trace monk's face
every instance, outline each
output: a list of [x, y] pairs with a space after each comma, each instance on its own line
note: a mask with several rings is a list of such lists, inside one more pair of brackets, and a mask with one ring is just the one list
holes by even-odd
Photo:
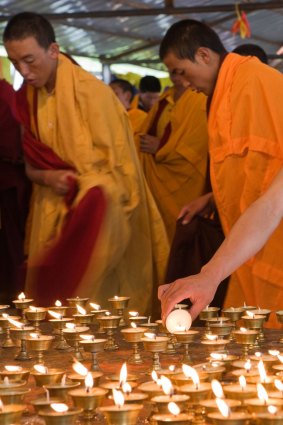
[[181, 59], [176, 56], [173, 52], [168, 52], [163, 61], [169, 71], [170, 75], [178, 75], [183, 77], [189, 84], [192, 89], [197, 91], [202, 92], [207, 95], [211, 94], [214, 86], [217, 75], [216, 62], [215, 64], [216, 57], [210, 57], [210, 53], [209, 49], [201, 48], [196, 53], [194, 62], [188, 59]]
[[35, 38], [31, 36], [20, 40], [10, 40], [5, 43], [5, 47], [9, 58], [17, 70], [22, 76], [27, 83], [36, 88], [46, 87], [49, 92], [55, 87], [57, 63], [59, 52], [59, 48], [56, 43], [52, 43], [47, 49], [40, 46]]
[[110, 83], [110, 87], [121, 102], [127, 111], [130, 107], [130, 102], [131, 96], [132, 96], [130, 92], [124, 91], [123, 90], [119, 85], [114, 83]]
[[139, 96], [141, 100], [143, 105], [146, 112], [148, 112], [159, 99], [160, 93], [158, 92], [143, 92], [145, 93], [140, 93]]

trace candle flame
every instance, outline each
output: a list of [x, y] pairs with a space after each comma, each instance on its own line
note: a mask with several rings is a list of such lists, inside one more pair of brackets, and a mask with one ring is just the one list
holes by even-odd
[[258, 369], [260, 377], [260, 381], [262, 382], [266, 382], [267, 376], [265, 369], [264, 364], [262, 360], [261, 359], [258, 363]]
[[223, 417], [228, 418], [230, 415], [230, 409], [226, 402], [222, 399], [218, 398], [216, 398], [216, 403], [219, 410]]
[[262, 384], [258, 383], [257, 386], [257, 390], [258, 398], [266, 403], [268, 400], [268, 394], [266, 390], [263, 386]]
[[24, 328], [24, 324], [20, 322], [10, 318], [8, 318], [9, 323], [10, 323], [17, 328], [22, 329]]
[[223, 353], [211, 353], [210, 356], [213, 360], [217, 360], [219, 361], [227, 359], [227, 354]]
[[244, 390], [246, 387], [246, 380], [245, 376], [241, 375], [239, 378], [239, 384], [242, 390]]
[[67, 376], [68, 375], [64, 374], [61, 380], [61, 386], [65, 386], [66, 384], [66, 380]]
[[[10, 315], [6, 313], [2, 313], [2, 317], [5, 319], [7, 319], [9, 316]], [[8, 320], [9, 320], [9, 319], [8, 318]]]
[[268, 352], [271, 356], [275, 356], [275, 357], [279, 355], [281, 353], [277, 350], [268, 350]]
[[122, 385], [122, 389], [123, 393], [127, 394], [131, 393], [132, 389], [131, 385], [127, 382], [126, 382]]
[[120, 375], [119, 382], [120, 388], [125, 382], [126, 384], [127, 378], [127, 365], [125, 361], [122, 366], [120, 371]]
[[35, 365], [33, 366], [35, 370], [39, 373], [43, 374], [47, 374], [48, 372], [48, 368], [46, 366], [38, 364], [39, 365]]
[[111, 312], [107, 311], [105, 312], [105, 316], [111, 316]]
[[283, 392], [283, 384], [281, 380], [277, 379], [275, 379], [274, 382], [274, 384], [276, 388], [277, 389], [282, 392]]
[[218, 335], [216, 335], [206, 334], [205, 337], [207, 340], [212, 341], [216, 341], [218, 339]]
[[85, 381], [85, 386], [86, 392], [89, 392], [90, 389], [93, 388], [94, 382], [92, 374], [89, 371], [87, 374], [84, 383]]
[[283, 356], [279, 354], [278, 355], [277, 357], [280, 362], [283, 363]]
[[62, 305], [62, 304], [60, 300], [56, 300], [55, 305], [57, 307], [61, 307]]
[[151, 373], [151, 376], [154, 382], [157, 382], [158, 380], [158, 376], [155, 370], [154, 369]]
[[168, 369], [170, 369], [168, 370], [172, 372], [175, 371], [175, 365], [170, 365]]
[[34, 339], [40, 339], [40, 334], [38, 333], [30, 333], [29, 336]]
[[247, 331], [247, 329], [243, 327], [240, 327], [240, 331], [243, 333], [246, 333]]
[[262, 353], [260, 352], [255, 352], [255, 356], [258, 358], [260, 358], [262, 355]]
[[60, 320], [62, 319], [62, 315], [58, 313], [51, 310], [48, 310], [48, 314], [56, 319]]
[[87, 376], [88, 372], [88, 370], [83, 364], [78, 361], [75, 361], [72, 366], [74, 371], [80, 375], [83, 376]]
[[130, 324], [132, 328], [136, 329], [137, 327], [136, 323], [132, 322], [130, 323], [132, 324]]
[[247, 310], [246, 313], [248, 317], [253, 318], [255, 317], [255, 314], [252, 312]]
[[76, 324], [72, 323], [66, 323], [65, 328], [72, 330], [75, 330], [76, 328]]
[[66, 404], [62, 403], [52, 403], [51, 406], [52, 409], [58, 413], [64, 413], [68, 411], [68, 406]]
[[21, 292], [18, 297], [18, 300], [24, 300], [26, 298], [24, 293], [22, 292]]
[[34, 306], [29, 306], [29, 310], [35, 312], [37, 312], [38, 308]]
[[168, 409], [171, 414], [175, 416], [179, 415], [180, 413], [180, 409], [177, 404], [173, 402], [169, 402], [168, 405]]
[[144, 336], [149, 339], [153, 340], [156, 339], [156, 335], [153, 333], [144, 333]]
[[3, 402], [2, 401], [0, 397], [0, 411], [2, 411], [4, 406]]
[[7, 371], [10, 372], [18, 372], [22, 371], [22, 367], [20, 366], [11, 365], [7, 365], [5, 366], [4, 366]]
[[114, 389], [112, 390], [114, 402], [116, 406], [120, 407], [124, 405], [124, 397], [122, 392], [118, 390]]
[[197, 372], [193, 367], [184, 364], [183, 363], [182, 368], [184, 374], [187, 378], [191, 378], [196, 388], [197, 389], [199, 385], [200, 381], [199, 376]]
[[49, 404], [50, 400], [50, 393], [48, 389], [43, 386], [43, 387], [46, 392], [46, 400]]
[[140, 314], [136, 311], [130, 311], [129, 314], [129, 316], [134, 317], [138, 317], [139, 315]]
[[101, 310], [101, 306], [97, 304], [93, 303], [89, 303], [92, 308], [97, 311]]
[[83, 335], [79, 335], [82, 340], [89, 341], [94, 341], [95, 339], [95, 335], [81, 334]]
[[269, 406], [268, 407], [268, 412], [273, 415], [274, 415], [276, 414], [278, 410], [275, 406], [271, 405]]
[[115, 295], [114, 298], [116, 300], [120, 299], [119, 298], [119, 296]]
[[170, 379], [162, 375], [160, 379], [163, 392], [166, 394], [164, 395], [173, 395], [174, 391], [174, 389]]
[[221, 384], [218, 380], [214, 379], [211, 382], [211, 384], [212, 390], [216, 398], [220, 398], [218, 399], [224, 398], [224, 394], [223, 389]]
[[245, 362], [244, 367], [247, 372], [249, 372], [250, 371], [252, 366], [251, 363], [250, 359], [249, 359]]
[[86, 313], [87, 313], [85, 309], [78, 304], [76, 304], [76, 306], [78, 313], [82, 315], [86, 315]]

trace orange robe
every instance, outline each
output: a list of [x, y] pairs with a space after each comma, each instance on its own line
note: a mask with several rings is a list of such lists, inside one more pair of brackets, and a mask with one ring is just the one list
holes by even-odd
[[136, 108], [132, 108], [127, 111], [128, 113], [129, 118], [133, 131], [134, 134], [139, 133], [141, 129], [144, 122], [147, 116], [147, 114], [146, 112], [141, 110], [141, 109]]
[[[282, 105], [283, 77], [279, 72], [251, 57], [244, 57], [234, 54], [229, 54], [225, 59], [221, 67], [212, 99], [208, 121], [211, 181], [216, 202], [225, 234], [229, 232], [233, 225], [248, 206], [256, 200], [268, 187], [282, 166], [283, 156], [283, 112]], [[257, 255], [237, 270], [231, 279], [226, 300], [226, 306], [238, 306], [244, 303], [270, 309], [274, 311], [282, 309], [283, 295], [283, 222], [281, 222], [264, 247]], [[267, 326], [279, 326], [274, 314]]]
[[[174, 89], [172, 88], [162, 95], [159, 102], [155, 104], [149, 113], [141, 131], [143, 133], [152, 133], [152, 128], [154, 121], [156, 130], [155, 135], [162, 140], [170, 125], [170, 129], [165, 143], [154, 155], [146, 153], [140, 153], [141, 162], [146, 179], [154, 197], [166, 227], [169, 241], [172, 241], [175, 230], [176, 220], [181, 209], [187, 202], [201, 196], [206, 191], [207, 151], [208, 147], [206, 115], [206, 96], [187, 89], [175, 104], [173, 97]], [[160, 104], [163, 100], [167, 102], [156, 123], [156, 118]], [[137, 144], [139, 150], [139, 142], [136, 137]]]

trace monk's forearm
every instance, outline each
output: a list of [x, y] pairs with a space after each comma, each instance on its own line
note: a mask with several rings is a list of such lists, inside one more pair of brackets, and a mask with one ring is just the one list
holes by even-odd
[[262, 248], [270, 236], [279, 224], [283, 214], [283, 177], [281, 176], [278, 182], [275, 182], [268, 191], [245, 211], [235, 224], [223, 243], [209, 263], [204, 266], [202, 270], [205, 274], [209, 275], [212, 282], [219, 284], [223, 280], [254, 255]]
[[29, 179], [33, 182], [40, 185], [45, 186], [49, 186], [48, 177], [50, 173], [50, 170], [47, 170], [37, 169], [31, 166], [30, 164], [26, 163], [26, 173]]

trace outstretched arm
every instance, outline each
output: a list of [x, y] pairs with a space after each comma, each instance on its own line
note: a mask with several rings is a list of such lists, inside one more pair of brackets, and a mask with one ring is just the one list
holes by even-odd
[[267, 191], [246, 210], [234, 225], [231, 231], [210, 261], [204, 266], [199, 274], [178, 280], [168, 285], [163, 285], [159, 287], [159, 295], [162, 305], [162, 316], [166, 317], [170, 311], [174, 308], [174, 305], [184, 299], [189, 298], [193, 304], [190, 310], [193, 319], [195, 319], [202, 309], [211, 302], [219, 283], [260, 250], [278, 225], [283, 216], [283, 167]]

